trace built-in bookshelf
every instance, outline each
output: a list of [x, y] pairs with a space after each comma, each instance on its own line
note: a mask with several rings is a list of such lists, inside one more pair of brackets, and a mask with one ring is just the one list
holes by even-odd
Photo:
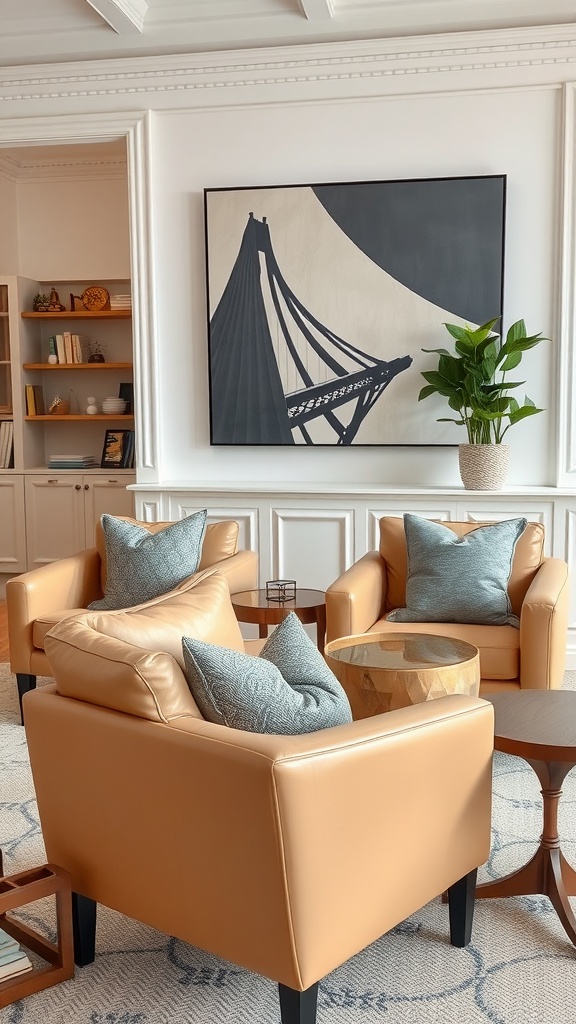
[[[104, 398], [118, 396], [120, 385], [132, 382], [132, 340], [131, 309], [81, 310], [77, 308], [43, 311], [32, 310], [33, 294], [57, 291], [63, 305], [73, 306], [75, 297], [85, 289], [86, 282], [63, 282], [30, 282], [21, 303], [21, 386], [24, 392], [34, 386], [42, 388], [43, 400], [40, 413], [34, 405], [23, 403], [23, 465], [25, 470], [48, 465], [50, 456], [56, 450], [63, 454], [72, 454], [79, 448], [100, 455], [105, 434], [103, 424], [125, 426], [134, 424], [134, 409], [112, 415], [101, 410]], [[112, 303], [114, 294], [130, 293], [130, 283], [125, 281], [89, 283], [108, 290]], [[59, 415], [53, 404], [58, 398], [65, 415]], [[103, 354], [104, 361], [93, 361], [94, 349]], [[89, 397], [94, 399], [91, 414], [87, 412]], [[78, 349], [74, 348], [76, 334]], [[81, 428], [81, 439], [77, 432]]]
[[[94, 545], [94, 525], [104, 511], [114, 515], [134, 515], [134, 499], [126, 487], [135, 481], [132, 452], [113, 466], [103, 462], [105, 445], [111, 433], [133, 437], [135, 422], [133, 403], [127, 412], [104, 412], [105, 399], [133, 398], [132, 322], [130, 309], [81, 310], [68, 308], [42, 312], [31, 309], [35, 296], [56, 290], [66, 304], [94, 283], [106, 289], [111, 296], [130, 293], [129, 281], [73, 282], [44, 282], [16, 276], [0, 280], [0, 455], [8, 426], [13, 435], [13, 454], [6, 469], [0, 468], [0, 571], [15, 574]], [[78, 347], [58, 355], [52, 338], [78, 333]]]

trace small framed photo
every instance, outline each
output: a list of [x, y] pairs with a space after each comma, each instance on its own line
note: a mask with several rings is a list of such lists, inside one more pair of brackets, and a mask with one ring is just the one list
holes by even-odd
[[114, 469], [125, 468], [129, 451], [130, 439], [131, 431], [124, 429], [107, 429], [105, 433], [105, 437], [100, 468]]

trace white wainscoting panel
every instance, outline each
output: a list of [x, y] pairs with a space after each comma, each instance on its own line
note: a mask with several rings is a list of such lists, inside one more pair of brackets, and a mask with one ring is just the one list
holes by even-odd
[[273, 578], [283, 578], [296, 579], [298, 586], [315, 589], [325, 590], [354, 560], [353, 532], [355, 514], [349, 509], [273, 508], [271, 512], [272, 562]]

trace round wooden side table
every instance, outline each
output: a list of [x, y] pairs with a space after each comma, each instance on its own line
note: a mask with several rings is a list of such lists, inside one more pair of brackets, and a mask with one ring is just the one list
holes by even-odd
[[576, 764], [576, 692], [564, 691], [528, 690], [486, 695], [495, 708], [495, 749], [524, 758], [533, 769], [541, 783], [543, 803], [543, 828], [539, 846], [534, 855], [524, 866], [497, 880], [480, 884], [476, 889], [476, 898], [494, 898], [534, 894], [545, 895], [550, 899], [571, 942], [576, 945], [576, 920], [567, 896], [576, 896], [576, 871], [568, 862], [561, 851], [557, 824], [558, 806], [565, 777]]
[[303, 624], [316, 624], [318, 649], [324, 654], [326, 626], [325, 592], [311, 589], [297, 588], [295, 598], [278, 601], [267, 598], [266, 590], [262, 589], [231, 594], [231, 601], [238, 621], [259, 625], [259, 638], [267, 637], [268, 626], [278, 624], [293, 610]]
[[390, 632], [386, 633], [371, 633], [339, 638], [328, 643], [325, 652], [327, 662], [347, 693], [354, 720], [365, 718], [402, 707], [454, 693], [478, 696], [480, 680], [479, 652], [475, 646], [457, 639], [432, 634]]

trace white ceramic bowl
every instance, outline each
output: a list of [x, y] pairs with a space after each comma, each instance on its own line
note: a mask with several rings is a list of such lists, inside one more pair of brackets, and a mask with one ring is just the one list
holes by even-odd
[[102, 405], [102, 410], [104, 414], [115, 414], [117, 415], [125, 413], [126, 403], [124, 399], [110, 397], [103, 400]]

